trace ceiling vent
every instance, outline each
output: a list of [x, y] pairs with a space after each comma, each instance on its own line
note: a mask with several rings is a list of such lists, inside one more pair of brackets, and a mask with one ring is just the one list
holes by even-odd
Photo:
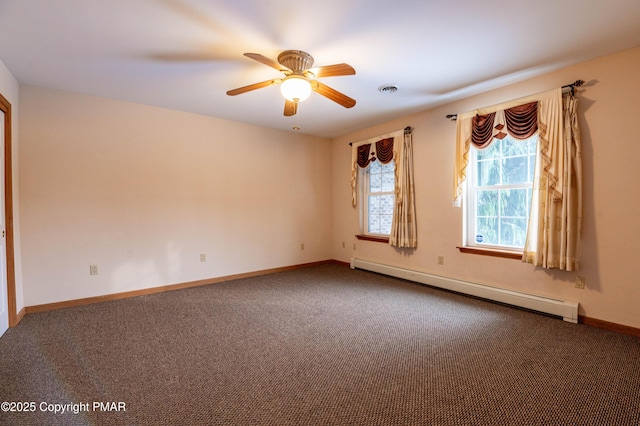
[[390, 84], [386, 84], [378, 87], [378, 91], [382, 93], [394, 93], [398, 91], [398, 86], [396, 85]]

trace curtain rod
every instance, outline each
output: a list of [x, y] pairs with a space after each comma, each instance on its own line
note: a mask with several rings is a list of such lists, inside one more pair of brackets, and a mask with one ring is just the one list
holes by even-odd
[[[572, 97], [575, 93], [575, 87], [579, 87], [583, 85], [584, 85], [585, 81], [583, 80], [576, 80], [576, 81], [570, 84], [565, 85], [561, 87], [562, 90], [569, 89], [570, 93], [571, 91]], [[452, 121], [456, 121], [457, 119], [457, 114], [447, 114], [446, 118]]]
[[[411, 134], [413, 129], [409, 126], [408, 126], [404, 128], [404, 135]], [[349, 142], [349, 146], [352, 146], [353, 142]]]

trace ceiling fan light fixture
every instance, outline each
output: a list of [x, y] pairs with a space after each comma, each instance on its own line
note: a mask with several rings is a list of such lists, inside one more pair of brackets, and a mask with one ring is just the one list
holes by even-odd
[[280, 85], [281, 93], [286, 100], [283, 113], [285, 117], [296, 115], [299, 103], [305, 100], [314, 92], [346, 108], [355, 107], [356, 101], [344, 94], [316, 80], [316, 77], [329, 77], [355, 75], [355, 69], [346, 63], [333, 64], [312, 69], [313, 59], [306, 51], [289, 50], [281, 53], [276, 61], [257, 53], [245, 53], [244, 56], [254, 60], [284, 73], [285, 77], [267, 80], [227, 91], [227, 96], [233, 96], [249, 92], [258, 89], [274, 85]]
[[306, 100], [310, 95], [312, 91], [311, 83], [305, 77], [297, 75], [290, 75], [283, 80], [280, 87], [283, 97], [288, 100], [294, 102], [300, 102]]

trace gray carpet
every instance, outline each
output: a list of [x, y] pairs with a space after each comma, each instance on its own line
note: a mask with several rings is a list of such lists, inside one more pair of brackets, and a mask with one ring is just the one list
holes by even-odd
[[[0, 412], [0, 424], [23, 425], [125, 424], [136, 425], [527, 425], [640, 425], [640, 338], [621, 335], [402, 281], [334, 264], [330, 264], [195, 288], [30, 315], [0, 339], [0, 401], [35, 402], [35, 412]], [[46, 410], [79, 403], [74, 411], [58, 414]], [[125, 407], [127, 411], [101, 411], [93, 402], [103, 402], [103, 408]]]

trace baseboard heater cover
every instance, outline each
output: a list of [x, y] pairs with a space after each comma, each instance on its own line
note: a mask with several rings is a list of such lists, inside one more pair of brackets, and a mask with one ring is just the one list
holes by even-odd
[[565, 322], [578, 323], [578, 302], [553, 299], [529, 294], [440, 276], [365, 260], [351, 257], [350, 265], [352, 269], [361, 269], [424, 284], [435, 287], [481, 298], [552, 315], [562, 317]]

